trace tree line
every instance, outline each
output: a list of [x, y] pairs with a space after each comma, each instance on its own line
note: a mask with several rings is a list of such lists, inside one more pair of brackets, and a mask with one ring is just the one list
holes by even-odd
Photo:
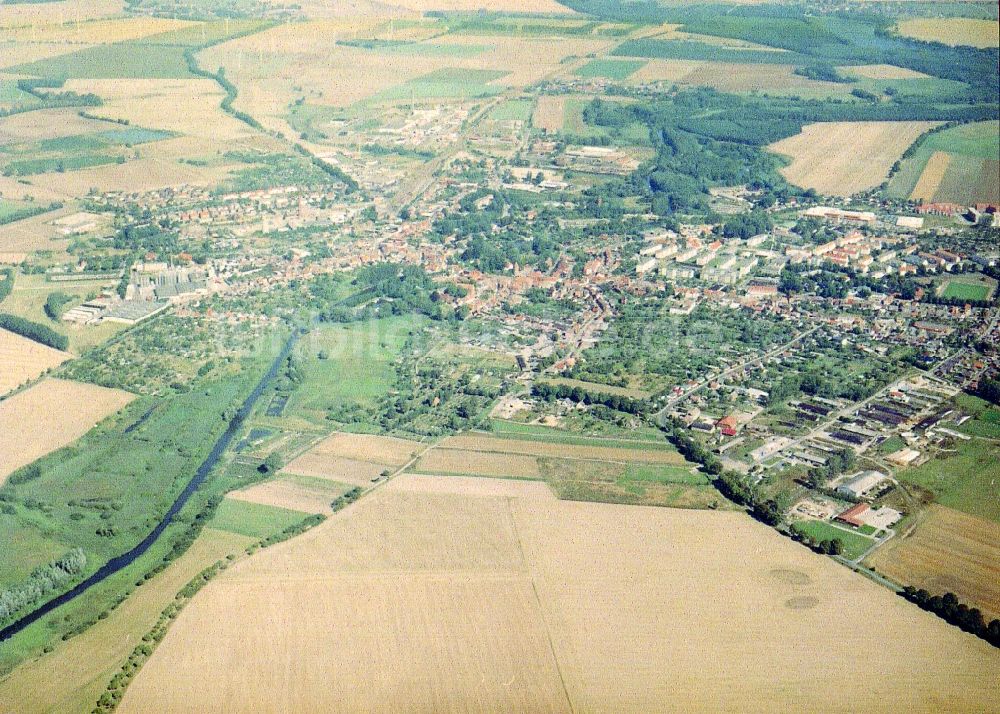
[[971, 608], [965, 604], [960, 602], [954, 593], [948, 592], [941, 596], [933, 596], [926, 590], [906, 585], [900, 594], [906, 599], [924, 609], [937, 615], [951, 624], [960, 628], [985, 640], [996, 647], [1000, 647], [1000, 619], [993, 619], [987, 624], [981, 611], [977, 608]]
[[582, 403], [586, 405], [602, 405], [615, 410], [635, 415], [644, 413], [646, 406], [645, 401], [620, 395], [589, 391], [578, 386], [537, 382], [533, 386], [532, 391], [533, 395], [550, 402], [557, 399], [567, 399], [576, 403]]
[[6, 313], [0, 313], [0, 328], [10, 331], [32, 340], [65, 352], [68, 346], [68, 338], [49, 327], [23, 318]]
[[38, 603], [48, 595], [60, 589], [83, 571], [87, 563], [86, 555], [81, 548], [75, 548], [50, 563], [35, 568], [24, 582], [0, 591], [0, 624], [6, 621], [19, 612]]

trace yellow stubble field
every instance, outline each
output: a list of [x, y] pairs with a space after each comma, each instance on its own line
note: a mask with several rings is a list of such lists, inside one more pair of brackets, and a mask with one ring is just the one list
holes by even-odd
[[780, 171], [791, 183], [826, 194], [845, 196], [878, 186], [887, 176], [891, 166], [921, 134], [940, 122], [907, 121], [903, 122], [824, 122], [807, 125], [800, 134], [784, 139], [769, 146], [770, 151], [789, 157], [792, 162]]
[[38, 343], [6, 330], [0, 328], [0, 396], [27, 382], [36, 378], [46, 371], [59, 365], [71, 358], [69, 354]]
[[910, 195], [911, 200], [932, 201], [950, 165], [952, 156], [948, 152], [935, 151], [928, 160], [926, 165]]
[[982, 48], [1000, 47], [1000, 27], [996, 20], [961, 18], [916, 18], [901, 22], [898, 27], [899, 34], [925, 41], [938, 42], [950, 45], [965, 45]]
[[135, 396], [127, 392], [58, 379], [46, 379], [28, 389], [0, 402], [0, 484], [15, 470], [57, 449], [67, 445], [82, 436], [104, 418], [126, 406]]
[[874, 553], [867, 561], [870, 566], [903, 584], [926, 589], [933, 595], [942, 595], [949, 591], [955, 593], [962, 602], [981, 609], [987, 621], [1000, 617], [1000, 524], [963, 513], [950, 508], [934, 505], [925, 520], [919, 523], [913, 533], [902, 539], [894, 539]]
[[143, 635], [154, 625], [162, 610], [174, 600], [176, 594], [202, 570], [230, 554], [239, 554], [254, 539], [222, 531], [206, 528], [190, 548], [163, 571], [137, 589], [130, 597], [83, 633], [60, 645], [53, 652], [21, 665], [0, 682], [0, 712], [15, 711], [19, 714], [43, 714], [57, 712], [84, 714], [91, 711], [104, 689]]
[[[198, 23], [189, 21], [149, 17], [135, 17], [131, 18], [103, 19], [78, 22], [72, 19], [61, 24], [33, 25], [19, 28], [9, 32], [8, 37], [21, 42], [42, 42], [78, 44], [104, 44], [127, 41], [184, 28]], [[71, 51], [80, 49], [74, 46]]]
[[450, 477], [402, 476], [299, 538], [269, 549], [230, 568], [195, 596], [125, 695], [121, 712], [460, 711], [915, 711], [997, 711], [994, 683], [1000, 664], [998, 651], [831, 561], [815, 555], [743, 515], [556, 501], [543, 484]]

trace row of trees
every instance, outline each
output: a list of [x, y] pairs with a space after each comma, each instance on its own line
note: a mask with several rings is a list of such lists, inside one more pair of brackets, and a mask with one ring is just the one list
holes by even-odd
[[75, 548], [58, 559], [34, 569], [26, 580], [5, 590], [0, 590], [0, 623], [7, 621], [18, 612], [38, 603], [48, 595], [60, 589], [83, 571], [87, 563], [86, 556], [81, 548]]
[[568, 399], [576, 403], [582, 403], [588, 405], [602, 405], [615, 410], [635, 415], [643, 413], [645, 409], [645, 401], [620, 395], [604, 393], [595, 393], [577, 386], [536, 382], [532, 390], [533, 395], [550, 402], [557, 399]]
[[68, 338], [49, 327], [23, 318], [5, 313], [0, 313], [0, 327], [32, 340], [59, 350], [66, 350], [68, 346]]
[[941, 596], [932, 596], [927, 590], [907, 586], [902, 590], [901, 595], [918, 606], [935, 614], [954, 625], [985, 640], [996, 647], [1000, 647], [1000, 620], [994, 619], [987, 624], [981, 611], [977, 608], [971, 608], [960, 602], [955, 594], [948, 592]]

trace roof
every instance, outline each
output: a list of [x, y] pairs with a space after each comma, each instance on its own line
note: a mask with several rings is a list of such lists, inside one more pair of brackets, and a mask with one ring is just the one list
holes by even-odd
[[837, 520], [859, 527], [866, 523], [859, 517], [871, 509], [867, 503], [860, 503], [844, 511], [836, 516]]

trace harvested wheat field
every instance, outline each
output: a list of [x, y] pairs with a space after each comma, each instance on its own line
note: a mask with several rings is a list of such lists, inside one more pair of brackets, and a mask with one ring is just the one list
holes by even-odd
[[70, 359], [71, 355], [38, 343], [6, 330], [0, 328], [0, 396], [25, 383], [36, 378], [46, 371], [55, 367]]
[[47, 379], [0, 403], [0, 484], [15, 470], [57, 449], [67, 445], [82, 436], [104, 418], [122, 408], [134, 399], [134, 395], [122, 391], [57, 379]]
[[877, 64], [873, 65], [863, 65], [843, 67], [837, 69], [841, 72], [865, 78], [879, 80], [916, 79], [929, 78], [929, 75], [910, 69], [887, 64]]
[[910, 195], [911, 200], [932, 201], [939, 188], [951, 161], [951, 155], [945, 152], [935, 151], [930, 157], [913, 190]]
[[568, 459], [583, 459], [616, 462], [683, 464], [684, 460], [677, 452], [666, 449], [639, 449], [602, 446], [575, 445], [500, 438], [476, 434], [464, 434], [445, 439], [439, 446], [445, 448], [498, 453], [502, 455], [511, 454], [520, 454]]
[[[141, 18], [109, 19], [25, 27], [9, 32], [7, 36], [20, 42], [36, 42], [105, 44], [133, 40], [198, 24], [194, 22], [162, 18], [142, 17]], [[73, 47], [73, 51], [79, 48]]]
[[780, 171], [792, 183], [824, 194], [846, 196], [878, 186], [887, 176], [892, 165], [920, 135], [941, 122], [908, 121], [904, 122], [825, 122], [808, 125], [797, 135], [784, 139], [768, 146], [771, 151], [788, 156], [792, 162]]
[[564, 123], [565, 113], [565, 96], [543, 95], [539, 97], [532, 116], [532, 125], [536, 128], [551, 132], [561, 131]]
[[296, 458], [285, 467], [282, 472], [324, 479], [359, 486], [369, 485], [373, 480], [386, 470], [396, 470], [387, 464], [343, 458], [320, 453], [309, 452]]
[[[723, 92], [737, 93], [753, 91], [772, 94], [795, 94], [808, 97], [838, 94], [845, 95], [850, 91], [848, 84], [814, 80], [795, 74], [793, 66], [785, 64], [744, 64], [717, 62], [695, 62], [677, 60], [664, 62], [667, 66], [661, 68], [665, 76], [660, 77], [683, 85], [708, 86]], [[681, 62], [694, 66], [685, 72]], [[675, 72], [680, 76], [670, 77], [670, 72]]]
[[84, 3], [77, 0], [57, 0], [50, 2], [18, 3], [0, 3], [0, 27], [8, 28], [34, 25], [67, 24], [119, 14], [124, 8], [123, 0], [88, 0]]
[[903, 35], [925, 41], [942, 43], [950, 45], [964, 45], [982, 48], [1000, 47], [1000, 27], [996, 20], [961, 18], [919, 18], [902, 21], [897, 30]]
[[331, 508], [331, 502], [346, 490], [333, 482], [291, 477], [285, 477], [258, 484], [245, 489], [231, 492], [226, 496], [232, 499], [307, 513], [328, 513]]
[[994, 683], [1000, 670], [1000, 653], [889, 592], [741, 515], [556, 501], [540, 483], [404, 475], [304, 535], [238, 563], [205, 587], [181, 615], [125, 695], [121, 712], [476, 711], [916, 711], [998, 711]]
[[[106, 617], [43, 657], [26, 662], [0, 681], [3, 696], [0, 712], [15, 711], [19, 714], [42, 714], [56, 712], [90, 712], [112, 677], [116, 674], [136, 643], [155, 623], [160, 614], [174, 599], [178, 591], [200, 572], [230, 554], [238, 554], [255, 539], [222, 531], [206, 528], [186, 552], [163, 571], [141, 586]], [[5, 703], [17, 708], [6, 710]]]
[[338, 432], [331, 435], [311, 449], [308, 453], [334, 456], [349, 459], [401, 466], [409, 462], [422, 447], [419, 443], [394, 437], [364, 434], [342, 433]]
[[414, 467], [415, 471], [427, 473], [443, 473], [468, 474], [486, 476], [501, 476], [532, 478], [541, 478], [541, 471], [536, 457], [517, 454], [508, 454], [435, 448], [420, 459]]
[[925, 589], [933, 595], [942, 595], [949, 591], [955, 593], [961, 601], [981, 609], [986, 620], [1000, 617], [1000, 524], [973, 516], [939, 505], [932, 505], [926, 519], [920, 522], [912, 534], [904, 538], [891, 541], [868, 558], [868, 564], [876, 570], [903, 584]]
[[104, 104], [92, 111], [99, 116], [117, 120], [127, 120], [132, 124], [151, 129], [176, 132], [189, 136], [202, 137], [221, 147], [220, 142], [241, 138], [251, 133], [244, 124], [224, 113], [219, 106], [225, 94], [214, 81], [209, 79], [131, 79], [124, 81], [117, 79], [74, 79], [67, 81], [66, 88], [79, 93], [94, 93], [101, 97]]

